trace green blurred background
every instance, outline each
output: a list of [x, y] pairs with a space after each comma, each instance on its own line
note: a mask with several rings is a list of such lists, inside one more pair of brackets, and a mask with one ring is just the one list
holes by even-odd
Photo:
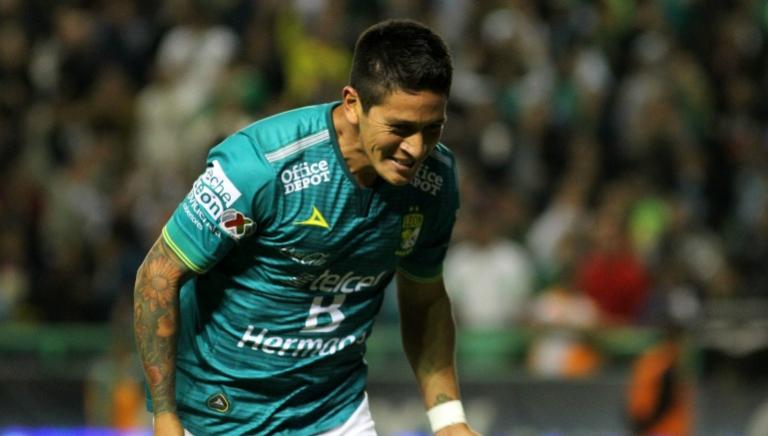
[[[472, 425], [486, 434], [535, 435], [626, 435], [631, 381], [636, 362], [673, 326], [683, 330], [679, 375], [692, 394], [693, 434], [765, 436], [768, 411], [768, 186], [768, 3], [763, 0], [480, 0], [164, 0], [0, 0], [0, 429], [0, 434], [23, 434], [35, 428], [120, 429], [147, 430], [151, 419], [142, 408], [143, 387], [131, 331], [131, 293], [136, 269], [167, 218], [202, 170], [206, 151], [225, 136], [259, 118], [292, 107], [338, 99], [344, 86], [355, 38], [366, 27], [386, 17], [410, 17], [432, 25], [450, 45], [456, 68], [444, 141], [457, 155], [462, 183], [462, 208], [444, 271], [459, 325], [458, 355], [466, 406]], [[426, 418], [400, 346], [392, 288], [369, 343], [371, 408], [382, 435], [426, 431]]]

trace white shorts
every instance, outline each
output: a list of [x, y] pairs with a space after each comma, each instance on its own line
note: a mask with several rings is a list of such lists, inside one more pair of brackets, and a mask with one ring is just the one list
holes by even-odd
[[375, 426], [370, 412], [367, 394], [366, 392], [362, 402], [345, 423], [338, 427], [327, 432], [322, 433], [317, 436], [344, 436], [348, 435], [363, 436], [376, 436]]
[[[345, 436], [349, 435], [362, 436], [377, 436], [375, 429], [375, 425], [372, 417], [370, 411], [367, 393], [365, 393], [363, 400], [347, 421], [340, 426], [329, 431], [316, 435], [319, 436]], [[184, 436], [194, 436], [190, 432], [185, 429]]]

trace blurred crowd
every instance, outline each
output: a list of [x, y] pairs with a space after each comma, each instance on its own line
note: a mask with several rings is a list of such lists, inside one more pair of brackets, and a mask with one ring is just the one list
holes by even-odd
[[[521, 0], [170, 0], [159, 2], [144, 0], [0, 0], [0, 320], [106, 322], [118, 301], [129, 298], [138, 265], [164, 223], [203, 168], [206, 151], [225, 136], [259, 118], [292, 107], [338, 99], [346, 82], [354, 42], [360, 31], [382, 18], [411, 17], [433, 26], [447, 40], [455, 60], [455, 78], [443, 141], [458, 155], [462, 185], [462, 208], [445, 270], [461, 324], [497, 330], [523, 324], [546, 326], [644, 325], [668, 321], [695, 322], [707, 300], [768, 295], [768, 85], [768, 3], [762, 0], [529, 1]], [[559, 334], [555, 342], [574, 339]]]
[[[458, 156], [462, 206], [444, 271], [461, 326], [498, 332], [524, 325], [538, 332], [526, 357], [530, 370], [543, 375], [580, 376], [599, 368], [601, 356], [590, 343], [589, 332], [603, 326], [692, 326], [701, 318], [704, 305], [721, 300], [768, 296], [768, 2], [764, 0], [175, 0], [0, 0], [0, 322], [109, 322], [119, 332], [130, 332], [128, 311], [136, 269], [164, 223], [203, 168], [206, 151], [229, 134], [259, 118], [293, 107], [338, 99], [346, 82], [355, 38], [369, 25], [387, 17], [411, 17], [431, 25], [446, 39], [454, 55], [455, 75], [444, 141]], [[95, 368], [87, 398], [88, 414], [113, 422], [135, 422], [142, 398], [129, 335], [115, 335], [114, 351]], [[653, 403], [645, 396], [632, 403], [633, 412]], [[397, 315], [385, 307], [382, 322], [395, 322]], [[99, 404], [126, 404], [121, 408], [99, 408]]]

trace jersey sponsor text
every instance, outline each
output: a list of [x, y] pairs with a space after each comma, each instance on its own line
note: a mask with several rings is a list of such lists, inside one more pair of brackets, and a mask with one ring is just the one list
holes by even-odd
[[204, 227], [212, 234], [221, 240], [222, 235], [218, 228], [210, 223], [201, 209], [199, 204], [195, 198], [192, 192], [189, 192], [186, 202], [182, 203], [182, 207], [186, 215], [199, 231], [202, 231]]
[[241, 349], [248, 343], [252, 350], [280, 356], [303, 357], [332, 355], [351, 345], [364, 343], [366, 337], [365, 333], [358, 337], [354, 335], [349, 335], [342, 337], [318, 338], [299, 338], [274, 335], [269, 335], [269, 329], [263, 328], [255, 335], [256, 328], [254, 325], [249, 325], [237, 345]]
[[343, 275], [339, 274], [333, 274], [330, 270], [326, 270], [312, 282], [309, 289], [315, 291], [319, 290], [325, 292], [336, 293], [340, 292], [346, 294], [365, 290], [378, 285], [387, 273], [387, 271], [383, 271], [377, 275], [364, 276], [358, 275], [351, 271]]
[[283, 170], [279, 176], [284, 186], [286, 195], [326, 182], [330, 181], [330, 175], [329, 164], [325, 159], [320, 161], [311, 163], [304, 162], [294, 165], [290, 168]]
[[413, 178], [410, 183], [413, 186], [423, 191], [435, 196], [442, 186], [444, 181], [442, 176], [430, 170], [426, 165], [422, 165], [417, 171], [416, 175]]

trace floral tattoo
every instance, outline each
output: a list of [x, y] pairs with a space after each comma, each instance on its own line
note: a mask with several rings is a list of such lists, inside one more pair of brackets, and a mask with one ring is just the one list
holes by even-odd
[[137, 345], [152, 396], [155, 413], [175, 411], [175, 385], [174, 374], [176, 347], [176, 336], [178, 325], [178, 293], [180, 280], [185, 270], [168, 250], [164, 242], [158, 240], [148, 254], [139, 270], [134, 292], [134, 331]]

